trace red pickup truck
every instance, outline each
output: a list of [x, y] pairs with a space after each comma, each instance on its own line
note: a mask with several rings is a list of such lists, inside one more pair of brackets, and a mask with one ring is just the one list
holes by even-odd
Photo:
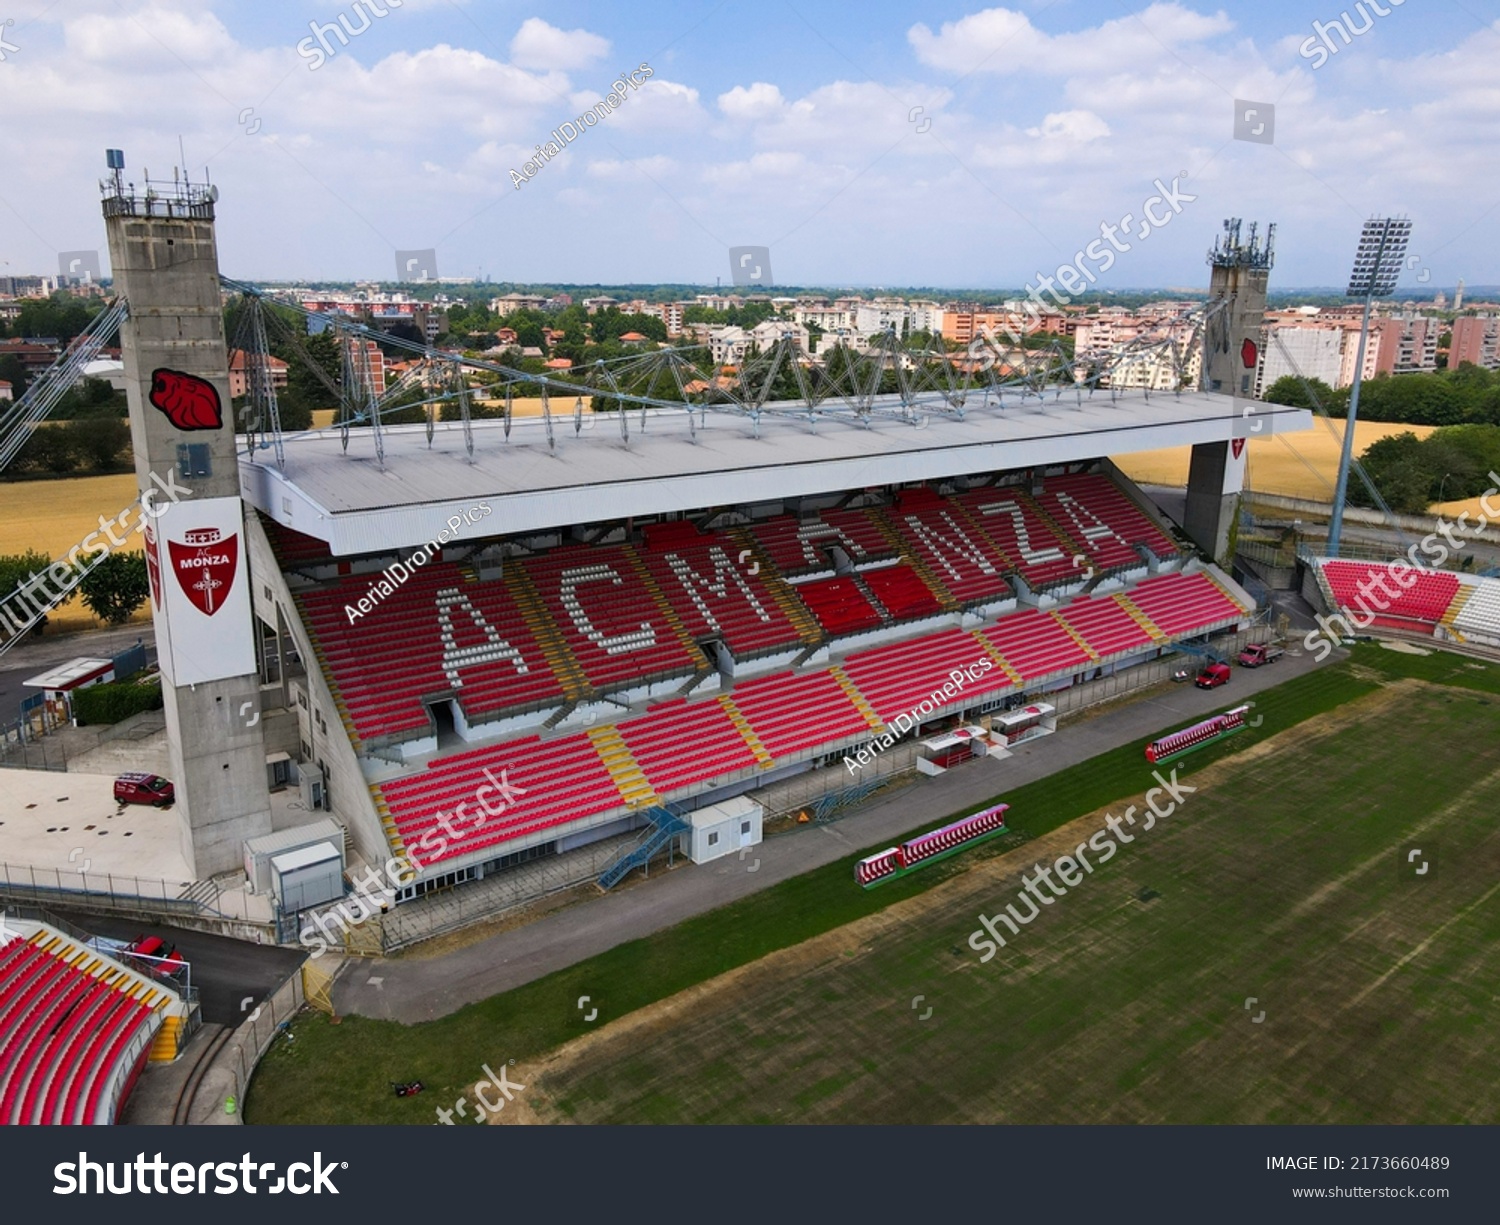
[[1268, 644], [1250, 644], [1237, 657], [1239, 665], [1249, 668], [1257, 667], [1274, 662], [1284, 654], [1284, 649]]

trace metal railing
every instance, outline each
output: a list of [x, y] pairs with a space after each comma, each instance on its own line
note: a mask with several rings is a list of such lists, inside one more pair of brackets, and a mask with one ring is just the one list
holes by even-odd
[[[140, 712], [118, 723], [77, 728], [49, 715], [44, 707], [39, 707], [24, 718], [0, 727], [0, 768], [66, 771], [70, 762], [107, 744], [119, 740], [144, 740], [165, 729], [165, 715], [161, 709]], [[35, 725], [38, 719], [53, 719], [51, 725], [39, 730]]]
[[598, 883], [602, 889], [609, 890], [636, 867], [647, 866], [654, 856], [691, 827], [672, 806], [654, 806], [643, 813], [652, 824], [645, 837], [634, 846], [626, 848], [599, 876]]
[[107, 873], [91, 873], [4, 864], [0, 862], [0, 898], [46, 906], [139, 915], [144, 912], [193, 915], [206, 914], [227, 918], [219, 908], [220, 890], [215, 882], [178, 882]]

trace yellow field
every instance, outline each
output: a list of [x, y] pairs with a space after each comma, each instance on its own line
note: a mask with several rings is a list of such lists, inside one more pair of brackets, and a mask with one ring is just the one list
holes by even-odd
[[[113, 516], [136, 499], [134, 473], [46, 481], [0, 482], [0, 553], [20, 553], [32, 548], [58, 559], [99, 527], [99, 515]], [[1249, 440], [1248, 485], [1257, 491], [1327, 501], [1335, 482], [1340, 443], [1320, 421], [1309, 432], [1278, 438]], [[1116, 458], [1116, 463], [1132, 479], [1143, 483], [1182, 486], [1186, 481], [1190, 450], [1185, 447], [1136, 453]], [[1410, 431], [1424, 438], [1434, 427], [1362, 422], [1356, 427], [1356, 453], [1388, 435]], [[76, 599], [53, 615], [58, 628], [85, 628], [95, 621]], [[1442, 503], [1432, 509], [1452, 517], [1465, 510], [1477, 518], [1482, 514], [1476, 499]], [[517, 416], [540, 414], [539, 402], [516, 401]], [[332, 409], [314, 411], [314, 426], [325, 429], [332, 424]], [[132, 532], [127, 539], [127, 549], [140, 549], [140, 536]], [[1333, 423], [1341, 439], [1343, 422]]]
[[[1246, 487], [1265, 493], [1324, 501], [1331, 500], [1336, 479], [1344, 422], [1333, 421], [1336, 437], [1320, 419], [1310, 431], [1274, 438], [1249, 440]], [[1187, 482], [1190, 448], [1183, 447], [1135, 453], [1114, 458], [1117, 466], [1136, 482], [1181, 487]], [[1436, 427], [1360, 421], [1355, 428], [1355, 456], [1377, 440], [1407, 431], [1425, 439]], [[1452, 517], [1465, 510], [1477, 518], [1482, 514], [1477, 498], [1433, 505], [1432, 511]]]
[[[109, 475], [38, 481], [0, 482], [0, 553], [15, 554], [35, 549], [56, 560], [64, 557], [90, 533], [98, 531], [100, 515], [110, 519], [132, 503], [138, 494], [134, 472]], [[52, 615], [48, 629], [85, 629], [99, 624], [76, 597]], [[126, 550], [140, 550], [141, 535], [131, 532], [124, 536]], [[143, 609], [134, 620], [146, 620], [149, 616]]]
[[[512, 414], [514, 418], [541, 417], [541, 402], [539, 398], [518, 397], [512, 400]], [[332, 428], [337, 409], [311, 410], [313, 428], [318, 429]], [[574, 410], [574, 401], [560, 396], [552, 399], [551, 406], [555, 420], [563, 416], [571, 417]], [[475, 402], [487, 408], [496, 409], [503, 407], [503, 399], [487, 400], [476, 395]], [[590, 415], [592, 411], [586, 398], [584, 408], [585, 415]]]

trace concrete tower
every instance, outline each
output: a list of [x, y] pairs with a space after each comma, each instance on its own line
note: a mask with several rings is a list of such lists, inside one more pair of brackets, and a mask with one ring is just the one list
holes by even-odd
[[252, 627], [248, 558], [239, 490], [214, 226], [215, 188], [186, 182], [126, 184], [121, 153], [110, 150], [103, 206], [115, 288], [128, 302], [129, 314], [120, 331], [136, 472], [147, 523], [145, 536], [154, 623], [183, 853], [200, 879], [243, 863], [242, 841], [270, 832], [271, 824]]
[[1256, 432], [1253, 395], [1261, 351], [1268, 278], [1274, 259], [1274, 223], [1268, 225], [1263, 245], [1252, 222], [1246, 240], [1242, 240], [1238, 218], [1225, 220], [1225, 232], [1207, 255], [1211, 269], [1209, 309], [1217, 308], [1205, 331], [1203, 373], [1205, 389], [1225, 396], [1226, 433], [1222, 441], [1195, 445], [1192, 449], [1184, 520], [1185, 531], [1221, 565], [1232, 561], [1233, 528], [1238, 510], [1245, 472], [1244, 451], [1247, 439]]

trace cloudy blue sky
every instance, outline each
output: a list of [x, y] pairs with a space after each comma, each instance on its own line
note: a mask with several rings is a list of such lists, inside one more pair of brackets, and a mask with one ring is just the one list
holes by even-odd
[[[547, 4], [476, 0], [374, 0], [383, 18], [343, 5], [214, 0], [0, 0], [0, 273], [55, 271], [58, 251], [104, 247], [96, 190], [105, 146], [125, 148], [131, 174], [170, 175], [181, 136], [190, 165], [219, 184], [221, 266], [244, 278], [391, 278], [396, 248], [436, 248], [439, 273], [547, 282], [728, 281], [731, 245], [768, 244], [777, 284], [1013, 286], [1054, 268], [1178, 175], [1192, 202], [1117, 259], [1101, 286], [1202, 286], [1204, 252], [1227, 215], [1279, 222], [1276, 287], [1341, 284], [1363, 218], [1403, 212], [1415, 222], [1408, 286], [1500, 283], [1500, 6], [1493, 0], [1406, 0], [1197, 4], [1055, 0], [984, 9], [979, 3], [799, 0]], [[509, 177], [557, 125], [599, 100], [617, 76], [646, 62], [655, 76], [518, 190]], [[1234, 139], [1235, 99], [1275, 106], [1273, 144]], [[297, 43], [341, 14], [360, 33], [319, 66]], [[1306, 40], [1345, 11], [1366, 31], [1327, 55]]]

